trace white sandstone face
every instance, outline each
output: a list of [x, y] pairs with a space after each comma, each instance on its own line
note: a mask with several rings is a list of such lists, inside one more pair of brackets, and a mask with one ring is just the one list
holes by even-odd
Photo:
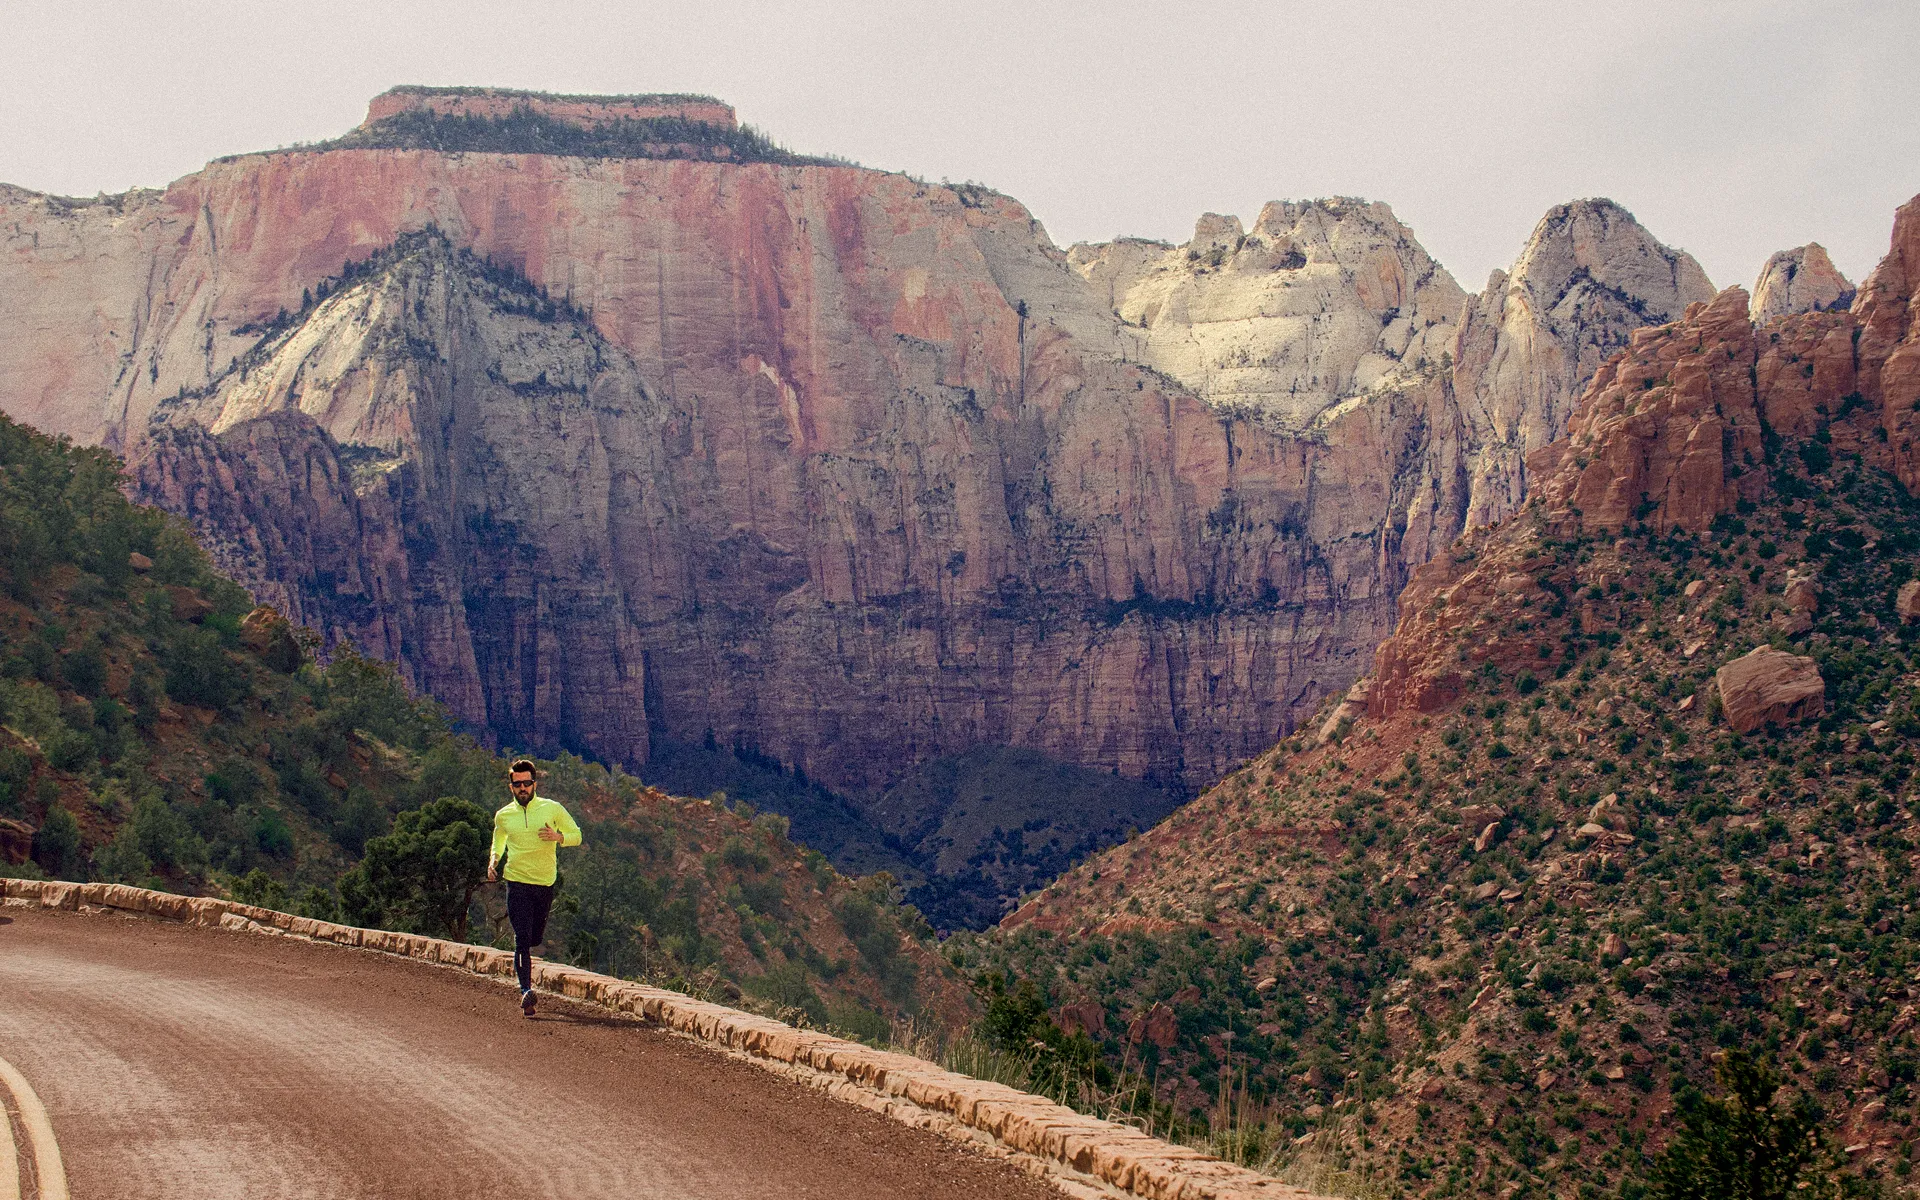
[[1763, 325], [1774, 319], [1808, 311], [1845, 307], [1855, 294], [1855, 287], [1835, 266], [1822, 246], [1816, 242], [1790, 250], [1775, 252], [1765, 265], [1754, 287], [1753, 318], [1756, 324]]
[[1398, 374], [1436, 369], [1451, 340], [1466, 295], [1384, 203], [1335, 199], [1306, 202], [1274, 202], [1265, 206], [1249, 232], [1232, 216], [1205, 214], [1184, 246], [1130, 239], [1071, 248], [1068, 261], [1103, 294], [1131, 340], [1130, 356], [1168, 374], [1218, 409], [1284, 430], [1303, 430], [1342, 399], [1365, 393]]
[[1541, 219], [1511, 272], [1494, 272], [1486, 288], [1470, 305], [1457, 333], [1454, 386], [1469, 443], [1473, 484], [1468, 526], [1491, 525], [1515, 511], [1526, 495], [1525, 456], [1563, 436], [1577, 401], [1600, 364], [1627, 344], [1634, 330], [1678, 319], [1690, 303], [1710, 301], [1716, 293], [1693, 257], [1659, 243], [1627, 210], [1607, 199], [1589, 199], [1556, 206]]

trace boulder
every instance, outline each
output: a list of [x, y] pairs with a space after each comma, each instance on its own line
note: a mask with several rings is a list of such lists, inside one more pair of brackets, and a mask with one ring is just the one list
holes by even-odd
[[264, 654], [271, 643], [275, 629], [286, 624], [285, 618], [272, 605], [260, 605], [248, 614], [240, 623], [241, 642], [256, 654]]
[[1587, 817], [1588, 823], [1623, 832], [1627, 829], [1629, 823], [1626, 813], [1619, 807], [1618, 793], [1610, 792], [1592, 806]]
[[1353, 684], [1341, 701], [1322, 724], [1317, 736], [1318, 743], [1325, 743], [1335, 735], [1343, 722], [1350, 723], [1367, 713], [1371, 684], [1369, 679], [1362, 679]]
[[1789, 608], [1795, 611], [1810, 614], [1818, 610], [1819, 601], [1818, 590], [1811, 575], [1804, 575], [1790, 569], [1783, 592], [1783, 598]]
[[1920, 621], [1920, 579], [1903, 584], [1897, 593], [1895, 605], [1897, 613], [1904, 622]]
[[169, 584], [166, 590], [171, 601], [174, 619], [190, 623], [200, 623], [215, 610], [213, 604], [193, 588]]
[[0, 861], [15, 864], [24, 863], [30, 857], [33, 831], [31, 827], [20, 821], [0, 818]]
[[1824, 710], [1824, 682], [1813, 659], [1762, 646], [1720, 668], [1716, 674], [1716, 684], [1729, 725], [1738, 733], [1747, 734], [1769, 723], [1786, 726], [1820, 715]]
[[305, 657], [291, 624], [277, 609], [269, 605], [260, 605], [241, 621], [240, 631], [242, 643], [271, 668], [288, 675], [299, 668]]
[[1145, 1013], [1134, 1018], [1129, 1025], [1127, 1038], [1130, 1043], [1138, 1044], [1144, 1041], [1163, 1049], [1172, 1048], [1177, 1038], [1177, 1024], [1173, 1011], [1165, 1005], [1156, 1003]]
[[1486, 804], [1465, 806], [1459, 809], [1459, 822], [1464, 831], [1477, 834], [1489, 824], [1498, 822], [1504, 818], [1505, 811], [1497, 805]]
[[128, 557], [128, 565], [136, 573], [145, 574], [153, 568], [153, 560], [149, 557], [136, 551], [130, 553]]
[[1061, 1029], [1070, 1036], [1077, 1033], [1083, 1033], [1096, 1040], [1103, 1036], [1105, 1029], [1105, 1014], [1103, 1006], [1095, 1000], [1087, 1000], [1064, 1005], [1060, 1011], [1058, 1022]]

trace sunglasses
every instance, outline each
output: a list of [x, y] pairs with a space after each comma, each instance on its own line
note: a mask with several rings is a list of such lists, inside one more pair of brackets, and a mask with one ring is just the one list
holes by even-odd
[[533, 781], [526, 781], [514, 780], [510, 782], [510, 787], [516, 790], [523, 789], [530, 789], [535, 786]]

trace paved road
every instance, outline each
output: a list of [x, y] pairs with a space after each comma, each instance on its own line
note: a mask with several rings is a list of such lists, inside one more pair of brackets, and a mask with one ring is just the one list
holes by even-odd
[[30, 1080], [51, 1115], [75, 1200], [361, 1197], [400, 1200], [564, 1197], [681, 1200], [814, 1197], [1059, 1200], [1059, 1194], [1010, 1167], [635, 1023], [546, 997], [535, 1021], [520, 1017], [513, 990], [462, 973], [340, 948], [121, 917], [5, 907], [0, 919], [0, 1053]]

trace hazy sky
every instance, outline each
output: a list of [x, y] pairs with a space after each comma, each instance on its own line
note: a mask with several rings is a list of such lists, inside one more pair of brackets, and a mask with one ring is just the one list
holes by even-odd
[[1554, 202], [1604, 194], [1628, 206], [1660, 239], [1694, 253], [1717, 285], [1750, 284], [1770, 251], [1819, 240], [1856, 283], [1886, 250], [1893, 208], [1920, 192], [1920, 132], [1911, 67], [1920, 48], [1920, 4], [1910, 0], [1609, 0], [1605, 3], [1162, 2], [917, 4], [909, 2], [454, 3], [356, 2], [252, 3], [6, 0], [10, 50], [0, 54], [0, 181], [72, 195], [165, 184], [218, 155], [324, 138], [358, 123], [370, 96], [396, 83], [483, 84], [572, 92], [692, 91], [718, 95], [783, 145], [937, 179], [978, 180], [1023, 200], [1061, 244], [1126, 234], [1185, 240], [1203, 210], [1253, 217], [1266, 199], [1353, 195], [1387, 201], [1469, 291], [1514, 258], [1535, 222]]

